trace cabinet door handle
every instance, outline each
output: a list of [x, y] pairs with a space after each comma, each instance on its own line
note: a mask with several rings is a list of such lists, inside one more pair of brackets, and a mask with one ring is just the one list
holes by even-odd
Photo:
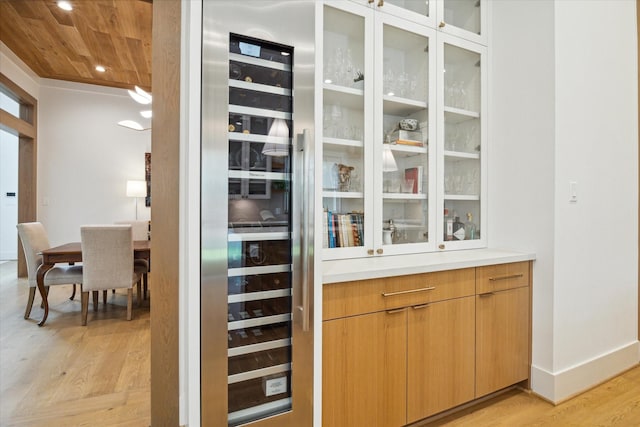
[[492, 296], [494, 295], [494, 292], [486, 292], [488, 293], [479, 294], [478, 296], [482, 298]]
[[511, 275], [494, 277], [489, 277], [489, 281], [493, 281], [506, 280], [514, 278], [518, 278], [523, 277], [523, 273], [518, 273], [520, 274], [515, 274]]
[[372, 249], [368, 249], [367, 252], [368, 255], [374, 255], [374, 250]]
[[377, 6], [380, 7], [384, 6], [384, 0], [379, 0]]
[[383, 292], [382, 295], [383, 297], [387, 297], [406, 294], [435, 290], [437, 288], [434, 286], [430, 287], [428, 287], [416, 289], [401, 291], [386, 293]]
[[442, 28], [446, 26], [444, 25], [446, 25], [444, 21], [441, 21], [439, 24], [439, 28]]
[[383, 254], [383, 250], [382, 248], [378, 248], [376, 251], [377, 254]]
[[417, 310], [427, 308], [430, 304], [427, 303], [427, 304], [418, 305], [414, 306], [411, 307], [415, 310]]
[[407, 308], [405, 307], [403, 308], [391, 310], [387, 310], [386, 313], [389, 314], [395, 314], [403, 312], [405, 312]]
[[368, 0], [369, 5], [370, 4], [374, 2], [376, 0]]

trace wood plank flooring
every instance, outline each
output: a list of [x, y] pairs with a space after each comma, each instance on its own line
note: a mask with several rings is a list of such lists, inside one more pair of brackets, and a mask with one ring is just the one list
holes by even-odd
[[[75, 426], [108, 426], [145, 427], [150, 425], [150, 337], [148, 301], [143, 302], [143, 308], [134, 307], [134, 319], [126, 322], [126, 293], [109, 294], [108, 308], [104, 310], [101, 304], [97, 313], [90, 308], [87, 328], [81, 326], [79, 293], [74, 301], [69, 301], [71, 286], [52, 287], [50, 294], [50, 315], [43, 329], [36, 326], [44, 311], [39, 306], [40, 298], [36, 297], [31, 320], [23, 320], [28, 288], [24, 279], [16, 280], [16, 262], [0, 263], [0, 426], [40, 427]], [[518, 427], [522, 426], [587, 427], [603, 426], [640, 427], [640, 366], [635, 368], [558, 406], [554, 406], [529, 393], [513, 390], [483, 403], [430, 423], [425, 426], [476, 427]]]
[[150, 425], [150, 349], [149, 304], [148, 299], [138, 308], [134, 302], [133, 321], [126, 321], [126, 293], [120, 290], [114, 295], [109, 291], [106, 310], [101, 302], [96, 313], [90, 303], [87, 327], [81, 326], [81, 305], [79, 288], [74, 300], [70, 302], [71, 286], [53, 286], [50, 291], [50, 308], [47, 323], [41, 328], [36, 325], [43, 315], [39, 294], [34, 302], [30, 320], [23, 319], [28, 292], [27, 279], [16, 279], [16, 262], [0, 263], [0, 426], [119, 426], [144, 427]]

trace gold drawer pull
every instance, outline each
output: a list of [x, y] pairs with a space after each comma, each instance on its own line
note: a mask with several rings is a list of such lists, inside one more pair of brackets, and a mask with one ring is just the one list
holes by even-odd
[[386, 311], [387, 314], [395, 314], [400, 313], [406, 311], [406, 307], [403, 308], [391, 310]]
[[420, 309], [427, 308], [430, 304], [426, 303], [428, 304], [425, 304], [413, 306], [411, 307], [415, 310], [419, 310]]
[[482, 297], [487, 297], [495, 295], [495, 293], [493, 292], [486, 292], [488, 293], [479, 294], [479, 297], [484, 298]]
[[494, 281], [505, 280], [514, 278], [518, 278], [523, 277], [523, 273], [519, 273], [521, 274], [516, 274], [505, 276], [493, 277], [489, 277], [489, 281]]
[[428, 287], [424, 288], [402, 291], [386, 293], [382, 293], [382, 296], [385, 297], [400, 295], [412, 293], [428, 291], [433, 290], [437, 287], [433, 286], [432, 287]]

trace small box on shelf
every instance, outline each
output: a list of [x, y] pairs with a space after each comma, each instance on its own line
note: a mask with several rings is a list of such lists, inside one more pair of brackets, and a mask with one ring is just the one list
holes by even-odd
[[423, 139], [421, 131], [396, 130], [389, 135], [389, 141], [391, 144], [406, 145], [419, 147], [423, 147], [424, 145]]

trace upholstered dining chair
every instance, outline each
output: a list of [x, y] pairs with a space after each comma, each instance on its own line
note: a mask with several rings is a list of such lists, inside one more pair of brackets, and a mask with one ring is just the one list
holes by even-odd
[[83, 260], [82, 301], [82, 325], [87, 325], [89, 291], [93, 293], [93, 300], [94, 312], [98, 308], [98, 291], [105, 292], [109, 289], [116, 289], [123, 288], [128, 290], [127, 307], [127, 320], [132, 320], [133, 284], [137, 284], [138, 306], [141, 302], [141, 276], [146, 272], [146, 268], [134, 265], [132, 230], [131, 225], [87, 225], [81, 227], [82, 256]]
[[[30, 287], [29, 294], [24, 316], [25, 320], [29, 318], [35, 296], [37, 284], [37, 271], [42, 262], [41, 251], [50, 248], [47, 232], [42, 223], [38, 222], [31, 222], [17, 224], [18, 233], [22, 244], [26, 260], [28, 276], [28, 282]], [[44, 277], [44, 285], [48, 294], [50, 285], [64, 285], [73, 284], [74, 288], [73, 294], [75, 295], [75, 284], [82, 284], [83, 277], [82, 266], [55, 266], [47, 271]]]
[[[116, 221], [115, 224], [130, 224], [132, 228], [132, 232], [133, 240], [146, 240], [150, 239], [149, 228], [149, 221], [145, 220], [132, 220], [128, 221]], [[135, 259], [134, 263], [139, 266], [143, 266], [147, 269], [143, 276], [143, 299], [147, 299], [148, 285], [148, 272], [150, 271], [150, 267], [149, 262], [145, 259]]]

